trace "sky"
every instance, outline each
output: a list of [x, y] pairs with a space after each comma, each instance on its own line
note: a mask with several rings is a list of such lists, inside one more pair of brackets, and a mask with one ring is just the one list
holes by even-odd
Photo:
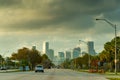
[[10, 56], [13, 52], [17, 52], [17, 50], [22, 48], [24, 47], [31, 48], [32, 46], [36, 46], [38, 50], [42, 51], [43, 41], [48, 41], [50, 45], [50, 48], [55, 50], [55, 55], [59, 51], [64, 51], [67, 49], [71, 49], [77, 46], [81, 46], [81, 49], [85, 50], [86, 44], [78, 42], [80, 41], [78, 40], [82, 40], [86, 42], [89, 41], [94, 41], [94, 46], [95, 50], [97, 53], [101, 52], [104, 48], [104, 44], [109, 41], [110, 41], [115, 37], [114, 32], [114, 28], [110, 25], [104, 21], [101, 20], [97, 21], [94, 19], [98, 18], [102, 19], [106, 19], [112, 23], [113, 24], [117, 25], [117, 36], [119, 36], [120, 34], [120, 17], [119, 19], [120, 11], [120, 0], [0, 0], [0, 54], [4, 56]]

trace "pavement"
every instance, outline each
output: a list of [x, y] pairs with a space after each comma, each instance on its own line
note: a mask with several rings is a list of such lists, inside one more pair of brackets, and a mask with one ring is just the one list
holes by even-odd
[[[88, 80], [88, 77], [89, 77], [89, 80], [91, 80], [91, 78], [94, 78], [94, 80], [99, 80], [100, 77], [100, 80], [102, 79], [102, 80], [108, 80], [109, 78], [120, 78], [120, 73], [117, 73], [117, 75], [115, 75], [115, 73], [109, 73], [108, 71], [107, 73], [87, 73], [87, 72], [77, 72], [77, 71], [73, 71], [73, 70], [65, 70], [63, 69], [63, 70], [62, 69], [59, 69], [54, 71], [54, 69], [52, 69], [52, 70], [50, 69], [50, 71], [49, 70], [47, 70], [48, 71], [48, 73], [51, 73], [52, 72], [53, 75], [53, 72], [55, 72], [54, 75], [56, 75], [55, 73], [60, 74], [60, 75], [63, 75], [63, 74], [72, 78], [71, 79], [74, 77], [71, 77], [72, 75], [78, 77], [79, 74], [79, 79], [81, 79], [84, 78], [84, 80]], [[9, 73], [9, 72], [13, 72], [14, 73], [14, 72], [19, 72], [19, 69], [0, 70], [0, 73]], [[102, 78], [106, 78], [106, 79], [102, 79]], [[85, 76], [88, 76], [85, 78]], [[69, 76], [70, 74], [71, 76]], [[65, 73], [67, 73], [65, 74]], [[93, 76], [91, 77], [91, 76]], [[54, 77], [54, 78], [56, 78]], [[26, 71], [25, 72], [26, 72]], [[62, 72], [61, 72], [62, 71]], [[66, 74], [67, 74], [67, 75]], [[53, 76], [52, 76], [53, 77]], [[77, 79], [76, 79], [77, 80]], [[93, 79], [92, 79], [93, 80]]]

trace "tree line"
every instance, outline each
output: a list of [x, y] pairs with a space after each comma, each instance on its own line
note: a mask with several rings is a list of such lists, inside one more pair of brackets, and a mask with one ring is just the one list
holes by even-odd
[[[71, 60], [67, 59], [61, 64], [59, 65], [63, 68], [81, 69], [98, 68], [105, 68], [106, 72], [107, 70], [112, 71], [114, 71], [115, 65], [115, 38], [114, 38], [110, 41], [105, 43], [104, 45], [104, 49], [98, 54], [94, 56], [89, 55], [89, 53], [86, 53], [83, 57], [79, 57]], [[12, 55], [10, 57], [4, 58], [0, 55], [0, 65], [3, 66], [13, 66], [17, 67], [22, 66], [29, 66], [31, 70], [33, 70], [35, 66], [35, 65], [40, 64], [44, 66], [45, 68], [49, 68], [54, 65], [50, 60], [46, 54], [44, 54], [42, 55], [39, 51], [35, 49], [31, 49], [24, 47], [22, 49], [18, 49], [17, 53], [12, 53]], [[117, 71], [120, 71], [120, 37], [117, 36], [116, 38], [117, 48], [116, 46], [117, 54]]]
[[51, 61], [46, 54], [44, 54], [42, 55], [40, 51], [39, 53], [39, 51], [35, 49], [31, 49], [24, 47], [22, 49], [18, 49], [17, 53], [12, 53], [12, 54], [9, 58], [8, 56], [5, 60], [1, 55], [0, 57], [1, 63], [0, 61], [1, 66], [9, 66], [7, 67], [12, 66], [13, 66], [17, 68], [21, 66], [23, 67], [28, 66], [29, 66], [29, 67], [32, 71], [36, 65], [39, 64], [43, 65], [45, 69], [46, 68], [50, 68], [51, 66], [55, 66], [54, 65]]
[[[107, 42], [104, 44], [104, 48], [101, 52], [94, 56], [89, 55], [89, 53], [86, 53], [83, 57], [79, 57], [71, 60], [68, 60], [68, 59], [63, 62], [60, 66], [64, 68], [68, 68], [79, 69], [89, 69], [93, 68], [95, 69], [102, 68], [107, 71], [114, 71], [115, 67], [115, 38], [111, 40], [112, 41]], [[120, 71], [120, 37], [117, 36], [116, 38], [117, 48], [116, 46], [117, 56], [117, 63], [116, 61], [117, 67], [117, 71]]]

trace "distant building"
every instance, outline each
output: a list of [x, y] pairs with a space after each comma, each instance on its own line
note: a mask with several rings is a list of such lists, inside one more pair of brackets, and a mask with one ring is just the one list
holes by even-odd
[[95, 56], [96, 54], [95, 50], [94, 49], [94, 42], [92, 41], [88, 41], [87, 46], [88, 44], [88, 54]]
[[80, 47], [76, 47], [78, 48], [74, 48], [72, 54], [73, 59], [79, 57], [81, 53], [81, 51]]
[[36, 50], [36, 46], [32, 46], [32, 50]]
[[54, 55], [54, 50], [53, 49], [49, 49], [47, 56], [48, 56], [51, 61], [53, 61]]
[[43, 52], [44, 54], [48, 54], [49, 50], [49, 42], [44, 42], [43, 45]]
[[71, 51], [67, 51], [65, 52], [66, 56], [66, 59], [71, 59]]
[[60, 63], [64, 62], [65, 58], [64, 52], [58, 52], [58, 56], [59, 60]]
[[49, 49], [49, 42], [44, 42], [43, 45], [43, 53], [47, 55], [50, 60], [53, 61], [54, 55], [54, 50], [53, 49]]

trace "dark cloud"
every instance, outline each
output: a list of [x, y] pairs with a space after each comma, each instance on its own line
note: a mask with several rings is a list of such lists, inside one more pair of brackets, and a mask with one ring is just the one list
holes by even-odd
[[8, 7], [17, 5], [21, 3], [21, 0], [0, 0], [0, 7]]
[[12, 26], [7, 29], [11, 31], [14, 30], [12, 31], [16, 31], [27, 30], [25, 31], [29, 30], [27, 31], [32, 30], [38, 30], [45, 29], [51, 31], [55, 31], [59, 29], [62, 29], [67, 31], [71, 30], [69, 31], [73, 30], [71, 31], [76, 31], [80, 32], [79, 31], [83, 32], [84, 30], [88, 30], [92, 27], [94, 26], [93, 18], [90, 16], [78, 16], [74, 18], [69, 18], [65, 19], [67, 18], [63, 19], [63, 18], [48, 20], [37, 20], [39, 19], [35, 20], [31, 20], [19, 23], [15, 24], [17, 23], [10, 25]]
[[[120, 1], [118, 0], [46, 0], [48, 1], [42, 0], [7, 0], [0, 0], [0, 5], [6, 7], [4, 6], [8, 7], [13, 6], [11, 7], [18, 5], [18, 8], [20, 8], [24, 10], [34, 10], [38, 15], [37, 14], [37, 19], [32, 19], [24, 21], [25, 20], [15, 23], [14, 23], [8, 26], [8, 30], [36, 30], [44, 28], [53, 28], [50, 30], [56, 29], [62, 27], [60, 28], [65, 28], [67, 30], [71, 29], [72, 30], [76, 30], [81, 29], [81, 31], [83, 30], [87, 30], [94, 26], [94, 24], [93, 17], [102, 13], [105, 17], [107, 17], [111, 16], [111, 18], [117, 19], [117, 16], [118, 16], [120, 11], [118, 11], [119, 7], [119, 5]], [[41, 14], [44, 14], [45, 17], [51, 17], [51, 19], [45, 18], [47, 19], [41, 19]], [[116, 15], [114, 18], [114, 16], [112, 17], [113, 14]], [[25, 12], [26, 16], [28, 13], [26, 14]], [[14, 14], [14, 11], [13, 12]]]
[[120, 9], [113, 12], [107, 13], [104, 14], [105, 18], [110, 20], [113, 21], [120, 21], [120, 18], [117, 16], [120, 16]]
[[[57, 3], [53, 3], [55, 4], [50, 6], [53, 6], [50, 8], [52, 8], [56, 5], [60, 8], [54, 9], [56, 10], [52, 9], [55, 10], [52, 12], [57, 12], [61, 14], [65, 14], [63, 15], [68, 14], [66, 15], [71, 14], [76, 14], [74, 15], [79, 14], [88, 14], [86, 15], [91, 14], [102, 13], [108, 11], [113, 10], [117, 8], [118, 8], [118, 4], [116, 0], [108, 0], [110, 1], [106, 0], [62, 0]], [[109, 1], [109, 5], [108, 3]]]
[[[71, 47], [71, 42], [73, 44], [80, 39], [84, 39], [89, 40], [89, 38], [95, 39], [97, 43], [101, 43], [106, 42], [106, 39], [110, 40], [111, 39], [111, 35], [112, 33], [114, 37], [114, 29], [109, 27], [109, 24], [104, 23], [104, 21], [98, 22], [95, 23], [95, 19], [93, 19], [102, 15], [102, 17], [107, 18], [111, 21], [113, 20], [118, 21], [120, 20], [118, 16], [119, 16], [120, 12], [120, 0], [0, 0], [0, 28], [1, 26], [0, 33], [1, 31], [0, 38], [0, 43], [2, 43], [0, 47], [1, 49], [4, 48], [4, 50], [13, 48], [15, 49], [24, 45], [27, 43], [31, 46], [33, 42], [37, 42], [35, 41], [41, 42], [45, 40], [52, 40], [56, 41], [55, 46], [55, 48], [60, 48], [64, 49], [68, 46], [69, 47]], [[65, 41], [64, 45], [60, 42], [64, 42]], [[58, 47], [59, 43], [60, 44], [62, 45]], [[70, 44], [70, 45], [66, 45], [66, 44]], [[97, 48], [100, 49], [100, 47]], [[95, 37], [98, 36], [100, 37]], [[105, 37], [104, 39], [102, 38]]]

